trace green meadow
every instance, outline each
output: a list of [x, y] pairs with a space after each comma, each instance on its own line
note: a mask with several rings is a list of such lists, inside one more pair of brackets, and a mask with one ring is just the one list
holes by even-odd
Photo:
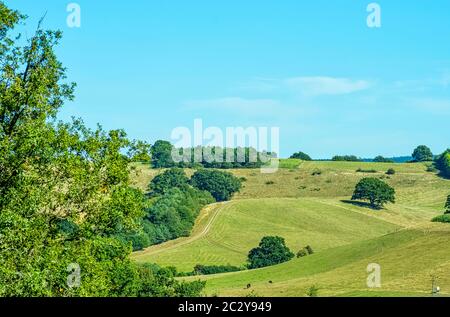
[[[174, 266], [181, 272], [190, 272], [196, 264], [245, 266], [249, 249], [256, 247], [263, 236], [277, 235], [286, 239], [287, 246], [295, 253], [308, 244], [313, 247], [315, 254], [302, 258], [296, 258], [283, 264], [256, 270], [246, 270], [233, 273], [183, 278], [188, 280], [203, 279], [207, 281], [205, 294], [211, 296], [245, 296], [250, 294], [262, 296], [305, 296], [310, 286], [317, 286], [320, 296], [430, 296], [432, 277], [436, 279], [444, 295], [450, 294], [450, 225], [431, 223], [430, 219], [443, 212], [445, 200], [450, 191], [450, 182], [427, 170], [427, 163], [408, 164], [343, 162], [305, 162], [290, 159], [281, 161], [278, 172], [271, 174], [263, 174], [257, 169], [250, 170], [242, 169], [230, 171], [244, 180], [244, 188], [229, 202], [210, 205], [202, 210], [190, 237], [182, 238], [149, 248], [133, 254], [133, 260], [140, 263], [156, 263], [162, 266]], [[349, 201], [356, 184], [362, 177], [378, 177], [396, 189], [396, 204], [388, 204], [385, 209], [376, 211], [360, 204]], [[382, 288], [372, 289], [367, 287], [367, 267], [371, 262], [381, 265]], [[135, 185], [142, 188], [160, 171], [152, 170], [143, 165], [135, 165]], [[389, 168], [395, 168], [395, 175], [385, 175]]]

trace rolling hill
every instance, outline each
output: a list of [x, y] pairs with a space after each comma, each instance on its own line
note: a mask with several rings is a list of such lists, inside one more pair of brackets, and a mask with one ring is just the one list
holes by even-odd
[[[429, 223], [431, 218], [442, 213], [445, 198], [450, 192], [450, 181], [442, 179], [433, 173], [427, 172], [427, 164], [405, 164], [345, 162], [305, 162], [289, 160], [281, 162], [281, 168], [276, 174], [262, 174], [257, 170], [231, 170], [234, 175], [245, 178], [245, 185], [242, 191], [230, 202], [207, 206], [201, 213], [190, 237], [178, 239], [134, 253], [133, 260], [142, 263], [155, 263], [165, 266], [175, 266], [181, 272], [191, 271], [196, 264], [244, 266], [249, 250], [257, 245], [262, 236], [277, 235], [285, 238], [288, 246], [295, 252], [306, 245], [311, 245], [316, 252], [312, 255], [268, 268], [202, 277], [191, 277], [187, 279], [207, 279], [206, 295], [244, 296], [250, 293], [265, 296], [305, 296], [307, 289], [313, 285], [319, 286], [319, 296], [398, 296], [402, 295], [423, 296], [430, 294], [432, 276], [436, 276], [443, 294], [450, 294], [450, 225]], [[361, 204], [348, 202], [355, 185], [361, 177], [380, 177], [397, 190], [397, 203], [388, 205], [385, 210], [374, 211]], [[366, 285], [367, 274], [366, 269], [369, 263], [380, 263], [382, 271], [382, 289], [368, 289]], [[141, 175], [136, 185], [143, 188], [158, 171], [139, 166], [145, 176]], [[390, 168], [394, 168], [397, 174], [389, 176], [384, 173]], [[371, 173], [357, 172], [358, 168]]]

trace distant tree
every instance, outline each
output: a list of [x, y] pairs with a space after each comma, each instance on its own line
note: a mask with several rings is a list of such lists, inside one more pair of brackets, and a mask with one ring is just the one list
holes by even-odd
[[249, 268], [252, 269], [260, 268], [278, 264], [291, 260], [295, 256], [285, 244], [284, 238], [275, 236], [273, 237], [263, 237], [258, 247], [251, 250], [248, 255]]
[[354, 155], [347, 155], [341, 156], [337, 155], [332, 158], [332, 161], [342, 161], [355, 162], [359, 162], [362, 160], [360, 159]]
[[240, 190], [242, 185], [240, 179], [236, 177], [229, 173], [215, 170], [202, 169], [198, 171], [192, 176], [191, 181], [191, 185], [198, 189], [207, 191], [218, 201], [226, 201], [231, 199], [232, 195]]
[[390, 159], [388, 159], [382, 156], [378, 156], [376, 157], [375, 157], [373, 161], [379, 163], [394, 163], [394, 161]]
[[390, 186], [384, 182], [377, 178], [363, 178], [356, 186], [354, 193], [351, 200], [369, 200], [370, 204], [372, 208], [382, 208], [386, 203], [390, 202], [395, 203], [395, 190]]
[[433, 156], [432, 152], [429, 147], [428, 147], [424, 145], [420, 145], [422, 146], [418, 146], [414, 151], [412, 155], [413, 159], [417, 162], [431, 161], [433, 160]]
[[299, 159], [305, 161], [312, 161], [312, 158], [307, 154], [303, 152], [299, 151], [299, 152], [293, 154], [290, 158], [293, 159]]
[[188, 185], [189, 180], [185, 173], [183, 169], [179, 168], [174, 168], [167, 170], [163, 173], [156, 176], [150, 183], [149, 188], [154, 194], [161, 195], [167, 193], [170, 189], [177, 188], [183, 188]]
[[144, 162], [146, 163], [151, 161], [151, 148], [152, 146], [148, 143], [147, 142], [138, 140], [139, 141], [134, 141], [130, 144], [128, 154], [130, 161], [135, 162]]
[[152, 161], [152, 163], [153, 167], [158, 168], [168, 168], [173, 167], [176, 165], [173, 160], [172, 157], [172, 151], [174, 147], [173, 146], [170, 142], [166, 141], [159, 140], [155, 142], [151, 149]]

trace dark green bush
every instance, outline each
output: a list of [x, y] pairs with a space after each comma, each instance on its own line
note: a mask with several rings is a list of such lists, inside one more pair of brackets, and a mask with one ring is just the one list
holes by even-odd
[[395, 169], [391, 168], [387, 170], [386, 174], [389, 175], [395, 175], [396, 173]]
[[193, 174], [191, 181], [192, 186], [201, 190], [207, 191], [218, 201], [226, 201], [231, 199], [232, 195], [240, 190], [242, 186], [241, 181], [236, 177], [229, 173], [224, 172], [215, 170], [202, 169]]
[[443, 214], [445, 215], [441, 215], [436, 217], [432, 219], [432, 223], [433, 222], [450, 223], [450, 214]]
[[377, 171], [373, 169], [366, 170], [364, 169], [359, 168], [355, 171], [357, 172], [364, 173], [377, 173]]
[[179, 168], [172, 168], [154, 177], [149, 186], [150, 191], [155, 195], [162, 195], [173, 188], [183, 188], [189, 185], [188, 184], [189, 180], [185, 173], [183, 169]]
[[285, 240], [283, 238], [275, 236], [276, 237], [263, 237], [258, 247], [251, 250], [248, 255], [248, 268], [253, 269], [279, 264], [291, 260], [294, 256], [294, 255], [285, 244]]
[[213, 266], [197, 265], [194, 267], [194, 271], [189, 275], [208, 275], [233, 272], [241, 271], [243, 269], [242, 268], [234, 266], [229, 265], [217, 266]]

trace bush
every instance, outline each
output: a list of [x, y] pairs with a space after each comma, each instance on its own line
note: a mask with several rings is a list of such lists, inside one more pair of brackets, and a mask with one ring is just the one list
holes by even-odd
[[314, 253], [314, 252], [311, 246], [307, 245], [309, 246], [306, 246], [305, 248], [309, 255], [315, 254]]
[[242, 268], [234, 266], [229, 265], [221, 266], [211, 266], [197, 265], [194, 267], [194, 271], [189, 275], [208, 275], [233, 272], [241, 271], [243, 269]]
[[432, 223], [433, 222], [450, 223], [450, 214], [443, 214], [445, 215], [438, 216], [432, 219]]
[[308, 290], [306, 294], [307, 294], [308, 297], [318, 297], [319, 288], [315, 285], [312, 285]]
[[391, 168], [387, 170], [386, 174], [388, 175], [392, 175], [396, 174], [396, 173], [395, 169]]
[[296, 255], [298, 259], [299, 258], [303, 257], [308, 256], [308, 253], [304, 247], [303, 249], [299, 250]]
[[312, 161], [312, 158], [307, 154], [303, 152], [299, 151], [299, 152], [293, 154], [290, 158], [293, 159], [299, 159], [305, 161]]
[[260, 268], [278, 264], [291, 260], [294, 256], [294, 255], [285, 244], [285, 240], [283, 238], [275, 236], [276, 237], [263, 237], [258, 247], [251, 250], [248, 255], [249, 268], [252, 269]]
[[198, 171], [192, 176], [191, 181], [192, 186], [196, 188], [210, 192], [213, 197], [218, 201], [226, 201], [231, 199], [232, 195], [240, 190], [242, 185], [240, 180], [236, 177], [229, 173], [225, 172], [214, 170], [203, 169]]
[[363, 178], [356, 186], [353, 196], [352, 195], [352, 200], [369, 200], [371, 207], [379, 209], [384, 206], [387, 202], [395, 203], [395, 190], [390, 186], [384, 182], [376, 178]]
[[173, 188], [183, 188], [189, 185], [188, 184], [189, 180], [185, 173], [183, 169], [177, 168], [172, 168], [157, 176], [150, 182], [149, 188], [153, 194], [158, 195], [162, 195]]
[[273, 185], [276, 183], [273, 181], [268, 181], [264, 184], [269, 185]]

